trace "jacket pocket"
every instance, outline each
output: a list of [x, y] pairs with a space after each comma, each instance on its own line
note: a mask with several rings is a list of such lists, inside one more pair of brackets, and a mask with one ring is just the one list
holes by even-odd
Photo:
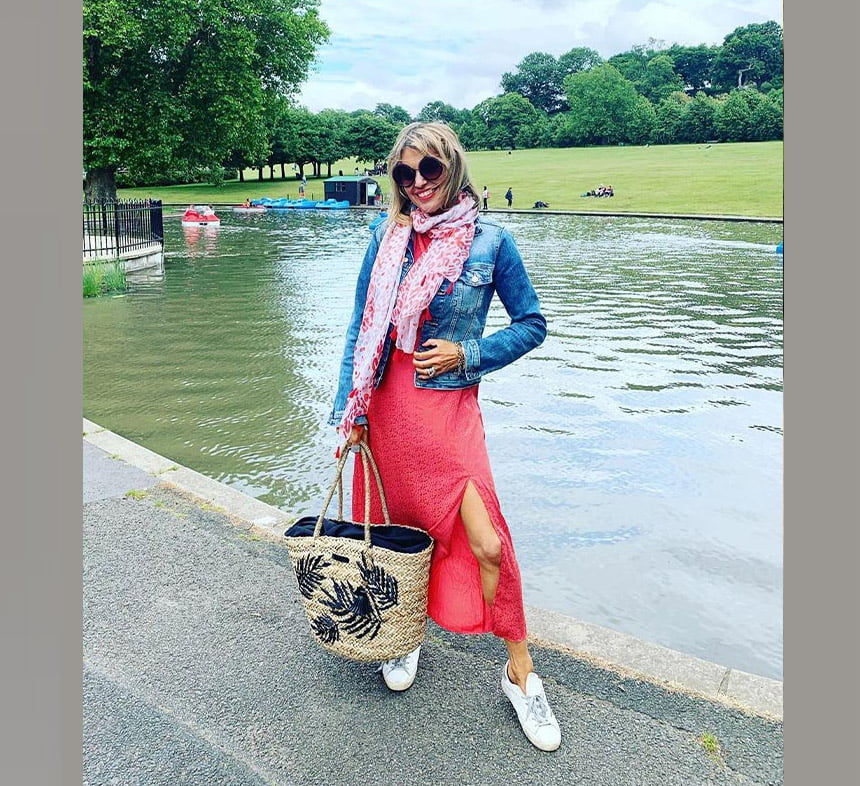
[[454, 287], [454, 306], [460, 316], [469, 315], [479, 309], [484, 298], [487, 294], [487, 287], [493, 283], [493, 264], [472, 264], [464, 268]]
[[491, 283], [493, 278], [493, 265], [486, 263], [475, 263], [464, 267], [458, 280], [468, 286], [482, 286]]

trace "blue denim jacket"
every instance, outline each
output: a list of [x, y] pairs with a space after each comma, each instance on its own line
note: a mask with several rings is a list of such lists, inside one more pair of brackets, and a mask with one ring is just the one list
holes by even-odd
[[[540, 310], [538, 299], [511, 233], [496, 222], [479, 217], [469, 255], [458, 280], [454, 283], [444, 280], [429, 306], [430, 317], [424, 321], [418, 346], [423, 346], [428, 339], [439, 338], [462, 343], [466, 361], [465, 373], [455, 369], [428, 379], [415, 378], [416, 387], [439, 389], [458, 389], [478, 384], [483, 375], [502, 368], [541, 344], [547, 334], [546, 321]], [[356, 288], [354, 310], [347, 331], [336, 396], [329, 423], [334, 426], [340, 422], [352, 384], [353, 353], [361, 322], [372, 267], [387, 225], [383, 222], [375, 231], [364, 257]], [[487, 336], [483, 335], [489, 308], [494, 292], [498, 295], [510, 319], [510, 325]], [[381, 358], [374, 380], [374, 388], [380, 383], [393, 343], [389, 335], [385, 341]], [[401, 282], [413, 261], [412, 240], [410, 238], [401, 273]]]

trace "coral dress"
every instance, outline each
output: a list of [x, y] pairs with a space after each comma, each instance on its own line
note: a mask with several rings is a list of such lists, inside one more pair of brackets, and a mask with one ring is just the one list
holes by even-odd
[[[412, 355], [392, 347], [383, 379], [372, 394], [369, 407], [367, 437], [381, 476], [392, 523], [417, 527], [426, 531], [436, 540], [431, 564], [427, 614], [443, 628], [459, 633], [490, 633], [516, 642], [526, 638], [521, 579], [509, 529], [501, 511], [488, 458], [482, 417], [478, 403], [478, 386], [455, 390], [416, 388]], [[459, 509], [469, 480], [479, 494], [502, 544], [499, 581], [492, 607], [484, 601], [478, 562], [471, 550]], [[364, 520], [364, 477], [357, 462], [353, 476], [353, 521]], [[383, 519], [379, 498], [371, 475], [371, 522], [381, 523]]]

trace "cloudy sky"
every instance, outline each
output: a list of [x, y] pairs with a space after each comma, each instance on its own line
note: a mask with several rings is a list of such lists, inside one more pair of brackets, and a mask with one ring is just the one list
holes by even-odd
[[297, 100], [313, 112], [326, 108], [352, 110], [361, 108], [372, 110], [379, 102], [402, 106], [414, 116], [430, 101], [441, 100], [459, 109], [472, 107], [499, 92], [502, 73], [514, 71], [525, 55], [539, 50], [557, 57], [575, 47], [590, 47], [606, 58], [652, 39], [685, 45], [718, 44], [737, 27], [774, 20], [782, 24], [782, 0], [427, 0], [418, 3], [393, 0], [321, 0], [320, 13], [331, 29], [330, 43], [318, 50], [317, 61]]

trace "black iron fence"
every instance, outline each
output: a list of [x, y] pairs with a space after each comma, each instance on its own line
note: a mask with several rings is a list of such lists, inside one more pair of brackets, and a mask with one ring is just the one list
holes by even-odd
[[85, 257], [117, 257], [124, 253], [157, 245], [163, 246], [163, 217], [161, 200], [119, 200], [93, 202], [83, 201], [83, 252]]

